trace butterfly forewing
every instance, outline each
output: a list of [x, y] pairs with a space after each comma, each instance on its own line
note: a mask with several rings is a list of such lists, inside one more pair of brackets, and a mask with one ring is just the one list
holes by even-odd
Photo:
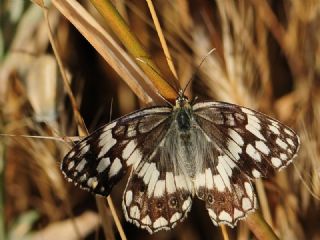
[[171, 108], [163, 107], [152, 107], [127, 115], [100, 128], [90, 135], [75, 145], [71, 151], [67, 154], [62, 162], [61, 167], [62, 171], [69, 181], [71, 181], [85, 189], [100, 195], [107, 196], [110, 192], [112, 188], [123, 176], [127, 172], [127, 168], [132, 165], [137, 166], [142, 159], [150, 155], [160, 139], [164, 137], [166, 133], [167, 125], [170, 124]]

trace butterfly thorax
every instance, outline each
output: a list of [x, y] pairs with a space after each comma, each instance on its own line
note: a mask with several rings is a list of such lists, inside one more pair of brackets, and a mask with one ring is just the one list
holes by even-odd
[[176, 118], [179, 130], [183, 132], [186, 132], [190, 130], [191, 125], [190, 121], [190, 117], [187, 110], [183, 108], [182, 109], [178, 111]]
[[176, 111], [175, 118], [175, 119], [177, 122], [179, 130], [183, 132], [189, 131], [191, 126], [191, 117], [192, 119], [191, 112], [191, 108], [190, 104], [188, 100], [185, 96], [182, 95], [177, 98], [175, 107], [174, 108], [175, 113]]

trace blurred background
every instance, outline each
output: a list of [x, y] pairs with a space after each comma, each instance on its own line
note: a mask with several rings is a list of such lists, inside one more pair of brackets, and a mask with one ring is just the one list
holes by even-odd
[[[109, 121], [132, 111], [159, 101], [154, 87], [147, 87], [143, 82], [139, 68], [134, 70], [136, 58], [126, 54], [132, 50], [133, 46], [123, 43], [108, 21], [96, 10], [96, 3], [109, 1], [58, 1], [1, 0], [0, 8], [0, 133], [10, 135], [0, 137], [0, 239], [121, 239], [105, 199], [99, 199], [67, 182], [60, 172], [59, 165], [78, 133], [77, 122], [82, 117], [89, 132]], [[248, 0], [244, 1], [228, 0], [224, 1], [204, 0], [194, 1], [180, 0], [166, 1], [154, 0], [153, 3], [177, 73], [177, 81], [168, 65], [168, 58], [164, 54], [146, 0], [113, 0], [113, 4], [128, 25], [131, 33], [137, 37], [163, 77], [170, 85], [183, 87], [195, 75], [187, 92], [189, 96], [235, 103], [261, 111], [278, 119], [294, 129], [300, 136], [302, 145], [298, 156], [290, 167], [256, 184], [261, 212], [276, 234], [282, 239], [320, 239], [320, 208], [319, 204], [320, 188], [320, 130], [320, 2], [316, 0]], [[255, 239], [245, 221], [241, 221], [235, 229], [226, 228], [227, 235], [212, 224], [206, 211], [203, 202], [196, 200], [187, 219], [171, 231], [151, 235], [124, 220], [121, 205], [122, 193], [127, 182], [124, 178], [113, 190], [111, 195], [127, 239]], [[201, 61], [213, 47], [215, 51], [206, 57], [204, 63], [199, 67]], [[81, 114], [77, 117], [74, 105], [78, 108]], [[67, 91], [69, 84], [73, 94]], [[41, 8], [42, 4], [46, 5], [46, 11]], [[34, 139], [26, 136], [39, 136]]]

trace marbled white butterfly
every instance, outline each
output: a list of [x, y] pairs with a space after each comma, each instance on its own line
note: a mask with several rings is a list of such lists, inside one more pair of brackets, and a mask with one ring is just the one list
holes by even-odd
[[151, 233], [161, 230], [169, 230], [185, 219], [192, 205], [192, 198], [195, 196], [204, 201], [210, 217], [215, 225], [223, 223], [233, 226], [249, 212], [255, 209], [257, 202], [251, 180], [256, 178], [269, 176], [275, 169], [279, 170], [288, 165], [296, 155], [300, 144], [299, 138], [294, 131], [277, 121], [261, 113], [229, 103], [211, 101], [190, 103], [181, 91], [174, 107], [160, 106], [142, 109], [120, 118], [100, 128], [74, 146], [62, 161], [61, 168], [68, 180], [91, 192], [104, 196], [108, 195], [113, 187], [126, 173], [131, 167], [129, 180], [123, 195], [123, 209], [126, 219]]

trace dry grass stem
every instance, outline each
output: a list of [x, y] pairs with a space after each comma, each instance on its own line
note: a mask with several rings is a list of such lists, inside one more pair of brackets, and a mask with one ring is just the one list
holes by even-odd
[[229, 235], [228, 234], [227, 227], [224, 225], [220, 226], [220, 227], [222, 234], [224, 240], [229, 240]]
[[261, 210], [264, 218], [268, 224], [272, 227], [273, 225], [272, 218], [269, 206], [267, 197], [266, 192], [264, 188], [263, 182], [261, 179], [257, 179], [255, 183], [256, 184], [257, 192], [259, 198]]
[[260, 215], [258, 211], [255, 212], [250, 214], [249, 214], [246, 220], [247, 223], [249, 227], [256, 237], [260, 240], [277, 240], [279, 239], [272, 230], [270, 226], [266, 223], [262, 216]]
[[155, 10], [153, 5], [152, 0], [147, 0], [147, 2], [155, 27], [156, 30], [165, 56], [169, 67], [175, 78], [178, 79], [177, 73], [175, 69], [171, 55], [169, 50], [164, 36]]

